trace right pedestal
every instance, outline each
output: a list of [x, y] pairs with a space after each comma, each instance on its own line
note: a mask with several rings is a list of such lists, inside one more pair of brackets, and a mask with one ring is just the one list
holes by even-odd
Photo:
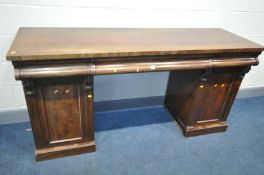
[[226, 120], [241, 83], [244, 76], [250, 69], [250, 67], [240, 67], [236, 68], [215, 69], [203, 70], [193, 70], [171, 71], [170, 74], [166, 93], [165, 104], [172, 115], [174, 117], [181, 127], [185, 136], [193, 136], [226, 131], [227, 125]]

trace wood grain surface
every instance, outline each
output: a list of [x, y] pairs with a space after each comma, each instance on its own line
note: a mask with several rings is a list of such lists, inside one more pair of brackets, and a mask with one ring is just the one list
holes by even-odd
[[264, 47], [227, 31], [217, 28], [152, 28], [136, 28], [132, 29], [122, 28], [20, 28], [6, 56], [8, 60], [18, 61], [39, 60], [69, 59], [78, 58], [120, 57], [158, 55], [192, 54], [238, 52], [256, 52], [264, 50]]

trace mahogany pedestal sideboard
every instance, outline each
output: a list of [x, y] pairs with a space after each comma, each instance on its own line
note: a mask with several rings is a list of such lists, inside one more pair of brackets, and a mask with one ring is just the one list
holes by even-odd
[[7, 54], [7, 60], [11, 60], [14, 66], [16, 79], [22, 81], [36, 147], [36, 160], [42, 160], [93, 151], [96, 149], [94, 137], [93, 108], [93, 75], [164, 71], [170, 71], [165, 101], [165, 105], [179, 124], [186, 136], [192, 136], [225, 131], [227, 127], [226, 120], [243, 78], [252, 65], [258, 65], [258, 57], [264, 49], [262, 46], [221, 29], [144, 29], [62, 28], [20, 28]]

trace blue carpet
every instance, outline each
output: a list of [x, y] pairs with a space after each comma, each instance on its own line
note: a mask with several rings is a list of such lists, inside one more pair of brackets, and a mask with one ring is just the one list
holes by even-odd
[[170, 175], [180, 174], [189, 175], [193, 174], [212, 175], [224, 174], [229, 175], [264, 175], [264, 97], [255, 97], [236, 100], [228, 119], [229, 127], [227, 132], [188, 138], [184, 137], [179, 127], [164, 108], [159, 106], [149, 108], [133, 109], [108, 112], [101, 112], [95, 114], [97, 152], [40, 162], [35, 162], [34, 153], [34, 145], [31, 131], [26, 130], [30, 127], [29, 123], [9, 124], [0, 126], [0, 174], [17, 175], [40, 175], [58, 174], [117, 175], [135, 175]]

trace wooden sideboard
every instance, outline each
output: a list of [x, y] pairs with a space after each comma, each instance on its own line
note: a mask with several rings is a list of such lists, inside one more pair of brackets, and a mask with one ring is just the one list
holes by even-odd
[[243, 78], [252, 65], [258, 65], [258, 57], [264, 49], [262, 46], [221, 29], [200, 28], [194, 29], [152, 29], [74, 28], [20, 28], [6, 56], [13, 63], [15, 71], [15, 78], [22, 81], [32, 128], [36, 147], [36, 159], [41, 160], [93, 151], [96, 149], [94, 137], [93, 108], [93, 75], [164, 71], [170, 71], [165, 101], [165, 105], [182, 128], [183, 132], [186, 136], [192, 136], [225, 131], [227, 127], [226, 120]]

